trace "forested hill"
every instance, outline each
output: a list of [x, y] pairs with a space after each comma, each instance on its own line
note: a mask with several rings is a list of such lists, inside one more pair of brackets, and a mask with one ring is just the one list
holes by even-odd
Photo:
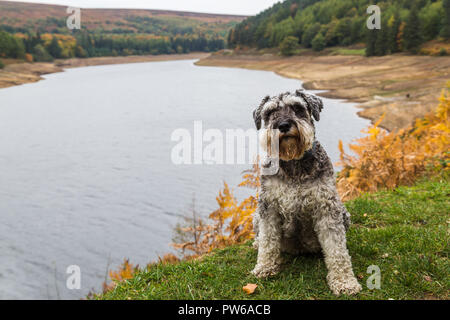
[[[450, 38], [450, 0], [294, 0], [287, 0], [277, 4], [254, 17], [247, 18], [230, 31], [228, 41], [230, 47], [246, 47], [271, 48], [281, 46], [294, 41], [307, 48], [312, 48], [318, 51], [331, 46], [346, 46], [358, 43], [366, 43], [367, 49], [367, 55], [381, 55], [403, 51], [417, 52], [421, 44], [427, 41], [439, 38]], [[374, 4], [380, 6], [382, 19], [381, 30], [369, 30], [366, 26], [368, 15], [366, 11], [368, 7]]]
[[[167, 36], [201, 34], [211, 36], [226, 37], [230, 28], [247, 17], [243, 16], [161, 10], [135, 9], [82, 9], [81, 20], [81, 29], [92, 33], [115, 34], [133, 34], [140, 33], [158, 36]], [[66, 11], [67, 6], [28, 3], [4, 1], [0, 1], [0, 27], [4, 30], [12, 33], [19, 32], [25, 33], [30, 31], [34, 31], [64, 34], [69, 32], [66, 26], [66, 20], [69, 15]]]
[[154, 10], [124, 9], [81, 9], [81, 30], [70, 30], [67, 26], [68, 15], [66, 6], [38, 4], [4, 1], [0, 1], [0, 58], [26, 59], [28, 61], [50, 61], [55, 58], [88, 57], [104, 56], [185, 53], [196, 51], [208, 52], [223, 49], [226, 45], [226, 38], [230, 29], [243, 20], [245, 16]]

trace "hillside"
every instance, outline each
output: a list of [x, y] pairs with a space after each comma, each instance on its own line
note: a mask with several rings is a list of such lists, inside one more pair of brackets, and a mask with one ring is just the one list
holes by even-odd
[[[82, 29], [90, 32], [113, 33], [144, 33], [165, 36], [180, 34], [202, 33], [213, 35], [225, 36], [230, 28], [245, 18], [245, 16], [240, 16], [173, 11], [128, 9], [82, 9]], [[0, 29], [10, 32], [25, 32], [38, 30], [42, 33], [48, 32], [55, 33], [68, 33], [66, 26], [67, 15], [65, 6], [0, 1]]]
[[[228, 41], [230, 47], [249, 47], [266, 48], [283, 47], [288, 48], [287, 54], [293, 54], [296, 44], [319, 51], [327, 47], [338, 46], [346, 46], [365, 42], [367, 56], [380, 55], [405, 51], [416, 53], [420, 50], [422, 44], [428, 41], [441, 38], [446, 39], [450, 38], [450, 0], [383, 0], [379, 1], [363, 0], [285, 0], [255, 16], [246, 19], [230, 31]], [[366, 11], [369, 6], [374, 4], [378, 5], [381, 11], [381, 30], [369, 30], [365, 24], [369, 16]], [[443, 51], [437, 54], [447, 54]]]
[[[50, 62], [56, 59], [142, 55], [183, 54], [194, 52], [213, 52], [225, 48], [228, 31], [245, 17], [239, 16], [170, 11], [125, 9], [81, 9], [80, 29], [70, 30], [67, 26], [68, 15], [66, 6], [35, 4], [0, 1], [0, 59], [17, 59], [28, 62]], [[0, 70], [5, 64], [0, 60]]]
[[[448, 274], [450, 268], [448, 238], [450, 182], [447, 175], [431, 180], [424, 180], [411, 187], [400, 187], [392, 191], [366, 195], [345, 204], [352, 215], [352, 225], [348, 234], [348, 245], [356, 275], [363, 286], [363, 291], [352, 299], [449, 299], [450, 281]], [[326, 284], [326, 269], [323, 259], [319, 256], [285, 257], [286, 261], [283, 271], [274, 278], [264, 280], [256, 279], [250, 273], [256, 261], [256, 251], [248, 244], [229, 247], [222, 250], [217, 250], [199, 260], [183, 262], [176, 264], [153, 264], [135, 273], [131, 279], [121, 282], [109, 292], [91, 297], [97, 299], [334, 299]], [[369, 276], [366, 269], [371, 265], [378, 265], [381, 271], [381, 290], [369, 290], [365, 284]], [[242, 289], [247, 283], [256, 283], [258, 287], [253, 295], [246, 295]], [[340, 299], [351, 298], [344, 296]]]

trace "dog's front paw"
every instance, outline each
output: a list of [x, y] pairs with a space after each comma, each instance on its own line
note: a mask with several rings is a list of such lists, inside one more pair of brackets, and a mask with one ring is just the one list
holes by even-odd
[[353, 276], [350, 276], [346, 277], [328, 277], [328, 283], [330, 288], [334, 294], [338, 296], [342, 294], [351, 295], [352, 295], [356, 294], [362, 290], [362, 288], [355, 277]]
[[278, 265], [256, 265], [254, 269], [251, 272], [252, 274], [258, 278], [265, 278], [276, 275], [280, 270], [280, 266]]

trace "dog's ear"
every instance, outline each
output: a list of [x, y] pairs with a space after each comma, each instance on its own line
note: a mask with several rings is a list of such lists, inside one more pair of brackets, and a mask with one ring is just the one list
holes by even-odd
[[320, 113], [323, 109], [323, 102], [320, 98], [313, 94], [309, 94], [307, 93], [302, 89], [296, 91], [296, 95], [303, 98], [307, 103], [308, 104], [308, 108], [311, 113], [316, 121], [320, 121]]
[[263, 106], [265, 105], [270, 98], [270, 96], [266, 96], [262, 101], [260, 105], [253, 111], [253, 116], [254, 120], [257, 130], [260, 130], [261, 126], [262, 119], [262, 115], [261, 114]]

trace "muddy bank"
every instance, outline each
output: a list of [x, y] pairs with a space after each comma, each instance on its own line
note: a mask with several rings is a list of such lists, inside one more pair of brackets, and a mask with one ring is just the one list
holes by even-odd
[[362, 110], [357, 113], [363, 117], [376, 121], [385, 113], [381, 126], [389, 130], [405, 127], [415, 119], [435, 109], [438, 103], [438, 98], [450, 77], [450, 57], [441, 57], [398, 55], [368, 58], [360, 56], [298, 56], [286, 58], [271, 54], [261, 55], [238, 55], [228, 52], [214, 54], [196, 63], [201, 66], [221, 66], [273, 71], [280, 75], [304, 81], [304, 87], [308, 89], [327, 90], [320, 96], [343, 99], [357, 103]]
[[142, 62], [165, 61], [177, 60], [200, 59], [207, 57], [208, 53], [191, 53], [189, 54], [157, 55], [117, 57], [101, 57], [81, 59], [77, 58], [62, 60], [55, 60], [55, 62], [49, 63], [15, 63], [7, 64], [4, 69], [0, 69], [0, 88], [4, 88], [22, 84], [36, 82], [42, 79], [41, 75], [58, 72], [62, 72], [66, 68], [70, 68], [90, 66], [116, 64], [137, 63]]

